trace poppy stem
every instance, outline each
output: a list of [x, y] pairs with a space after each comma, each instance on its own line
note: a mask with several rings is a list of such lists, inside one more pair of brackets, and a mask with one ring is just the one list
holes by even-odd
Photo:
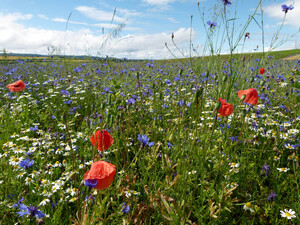
[[[68, 128], [68, 124], [66, 121], [66, 128], [68, 136], [71, 152], [72, 158], [72, 171], [74, 171], [75, 167], [75, 158], [74, 151], [72, 145], [72, 143], [69, 130]], [[75, 184], [75, 176], [74, 178], [74, 186]]]
[[235, 153], [236, 153], [238, 145], [239, 142], [242, 134], [245, 122], [245, 118], [243, 115], [243, 120], [241, 128], [237, 141], [235, 148]]
[[79, 197], [79, 193], [81, 186], [82, 185], [84, 181], [82, 182], [81, 182], [77, 190], [77, 202], [78, 214], [78, 218], [80, 222], [81, 220], [81, 213], [80, 204]]
[[[210, 148], [211, 143], [215, 128], [217, 121], [218, 114], [217, 110], [214, 111], [216, 111], [213, 125], [209, 141], [207, 146]], [[207, 147], [205, 147], [204, 155], [206, 155]]]

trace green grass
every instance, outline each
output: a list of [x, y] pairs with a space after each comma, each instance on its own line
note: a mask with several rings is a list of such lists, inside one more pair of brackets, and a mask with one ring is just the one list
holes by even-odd
[[[35, 223], [36, 218], [18, 216], [19, 209], [11, 206], [23, 197], [25, 206], [34, 205], [49, 216], [42, 219], [46, 224], [71, 224], [72, 220], [80, 224], [193, 224], [271, 224], [297, 223], [299, 219], [299, 142], [297, 137], [299, 130], [299, 91], [297, 85], [299, 65], [293, 61], [284, 62], [275, 58], [266, 60], [265, 75], [259, 73], [260, 63], [253, 59], [243, 62], [236, 59], [234, 64], [222, 66], [222, 60], [209, 61], [193, 60], [194, 71], [188, 64], [182, 63], [154, 61], [139, 62], [135, 61], [103, 63], [94, 59], [85, 63], [71, 60], [34, 63], [28, 62], [1, 66], [1, 116], [0, 139], [2, 148], [0, 152], [1, 179], [1, 225], [14, 223], [29, 224]], [[103, 159], [115, 165], [117, 170], [113, 183], [105, 190], [96, 192], [82, 183], [84, 173], [90, 169], [90, 163]], [[106, 129], [114, 139], [114, 145], [99, 155], [89, 140], [96, 129]], [[236, 94], [239, 89], [255, 88], [260, 96], [257, 106], [243, 104]], [[220, 97], [234, 106], [234, 113], [227, 117], [220, 117], [214, 108]], [[29, 82], [23, 92], [10, 94], [5, 86], [20, 78], [25, 82]], [[293, 209], [297, 217], [290, 221], [281, 217], [280, 210]], [[33, 165], [23, 170], [19, 163], [27, 157], [34, 161]], [[147, 135], [153, 146], [142, 145], [138, 135]], [[128, 213], [121, 212], [123, 202], [131, 208]], [[252, 213], [243, 207], [250, 201]], [[273, 191], [277, 195], [274, 199], [266, 200]], [[288, 172], [280, 172], [277, 168], [286, 168]], [[40, 205], [43, 199], [48, 199], [46, 205]], [[128, 100], [134, 98], [136, 102], [129, 104]], [[234, 76], [226, 76], [231, 70]], [[268, 164], [267, 172], [262, 168]]]

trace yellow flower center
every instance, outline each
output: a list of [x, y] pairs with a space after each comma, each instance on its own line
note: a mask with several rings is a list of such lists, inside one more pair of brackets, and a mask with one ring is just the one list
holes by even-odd
[[286, 217], [291, 217], [291, 214], [287, 212], [285, 213]]
[[246, 205], [247, 208], [250, 208], [251, 206], [251, 202], [247, 202]]

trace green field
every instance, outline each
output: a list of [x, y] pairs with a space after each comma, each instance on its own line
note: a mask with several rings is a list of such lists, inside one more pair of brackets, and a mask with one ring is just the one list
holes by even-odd
[[[0, 66], [1, 95], [0, 160], [0, 193], [1, 224], [34, 224], [38, 222], [48, 224], [284, 224], [299, 224], [299, 121], [300, 117], [299, 102], [299, 60], [279, 60], [287, 56], [297, 54], [299, 50], [272, 52], [271, 57], [262, 57], [261, 53], [251, 54], [244, 61], [240, 55], [234, 55], [235, 61], [228, 56], [203, 57], [199, 59], [189, 59], [162, 61], [143, 61], [94, 59], [78, 60], [53, 57], [42, 61], [34, 58], [5, 59]], [[84, 174], [99, 160], [115, 165], [116, 173], [111, 181], [84, 178]], [[92, 144], [90, 139], [96, 130], [107, 131], [115, 141], [100, 151]], [[257, 104], [242, 102], [249, 100], [247, 96], [241, 100], [237, 93], [254, 87], [259, 96]], [[18, 92], [10, 92], [6, 86], [21, 79], [27, 88]], [[94, 190], [94, 182], [109, 185], [102, 190]], [[290, 220], [283, 217], [294, 213], [297, 217]], [[261, 74], [261, 68], [265, 68], [265, 73]]]

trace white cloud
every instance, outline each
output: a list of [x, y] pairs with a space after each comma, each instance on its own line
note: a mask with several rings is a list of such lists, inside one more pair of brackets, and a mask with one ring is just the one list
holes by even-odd
[[[111, 12], [109, 12], [97, 9], [93, 7], [83, 6], [79, 6], [75, 8], [75, 9], [87, 17], [98, 21], [111, 21], [113, 17], [113, 11]], [[114, 21], [117, 22], [124, 22], [125, 20], [125, 18], [122, 18], [116, 15], [114, 17]]]
[[[300, 0], [294, 0], [293, 2], [289, 1], [286, 1], [285, 4], [289, 6], [290, 5], [292, 4], [294, 7], [294, 9], [287, 12], [286, 18], [285, 21], [285, 25], [290, 25], [295, 27], [298, 28], [300, 27], [299, 20], [300, 22]], [[284, 14], [283, 10], [282, 12], [281, 5], [285, 3], [280, 3], [282, 4], [274, 4], [264, 7], [264, 11], [269, 17], [274, 19], [280, 22], [283, 20], [285, 12]]]
[[[172, 58], [172, 56], [165, 46], [165, 42], [173, 53], [175, 55], [179, 57], [183, 57], [176, 49], [172, 43], [171, 38], [171, 33], [164, 32], [160, 33], [143, 35], [133, 35], [124, 37], [124, 39], [115, 44], [111, 44], [111, 50], [114, 52], [119, 52], [122, 57], [135, 58]], [[188, 49], [190, 29], [183, 28], [179, 28], [178, 30], [174, 32], [174, 39], [177, 46], [185, 53]]]
[[177, 20], [171, 17], [169, 17], [168, 20], [173, 23], [179, 23]]
[[117, 13], [119, 13], [125, 17], [126, 18], [132, 17], [141, 16], [142, 14], [134, 10], [125, 9], [121, 8], [116, 8]]
[[0, 12], [0, 18], [3, 23], [7, 23], [20, 20], [29, 20], [33, 18], [33, 15], [32, 14], [28, 14], [14, 13], [5, 14], [2, 12]]
[[38, 17], [45, 20], [49, 20], [49, 19], [46, 15], [40, 14], [39, 13]]
[[[96, 55], [99, 51], [102, 55], [106, 55], [118, 57], [124, 57], [136, 59], [151, 58], [156, 59], [172, 57], [164, 45], [166, 41], [175, 55], [180, 56], [180, 55], [175, 49], [171, 42], [171, 33], [165, 32], [150, 34], [130, 35], [124, 36], [119, 39], [115, 39], [108, 41], [103, 49], [99, 49], [106, 39], [106, 35], [97, 35], [89, 29], [83, 28], [84, 29], [62, 31], [58, 30], [43, 29], [34, 27], [28, 27], [18, 22], [21, 20], [32, 18], [32, 15], [14, 14], [6, 14], [0, 13], [0, 44], [1, 48], [5, 48], [8, 52], [23, 53], [48, 54], [47, 46], [54, 46], [67, 55], [81, 55], [85, 54]], [[188, 49], [189, 37], [190, 29], [181, 28], [174, 32], [175, 37], [174, 39], [179, 48], [184, 50]], [[62, 22], [67, 22], [61, 19], [56, 18], [57, 21]]]
[[78, 22], [70, 20], [69, 20], [62, 18], [54, 18], [51, 20], [55, 22], [67, 23], [74, 24], [85, 25], [85, 26], [90, 24], [83, 22]]
[[148, 4], [158, 6], [162, 5], [166, 5], [175, 1], [177, 0], [144, 0], [142, 1]]
[[[57, 22], [68, 24], [73, 24], [86, 26], [102, 28], [110, 29], [114, 29], [118, 27], [118, 25], [117, 24], [105, 23], [96, 23], [88, 24], [90, 23], [76, 21], [70, 20], [68, 21], [67, 19], [63, 18], [53, 18], [52, 21]], [[123, 30], [130, 31], [135, 31], [139, 30], [139, 28], [133, 27], [128, 27], [126, 22], [124, 29], [123, 27]]]

